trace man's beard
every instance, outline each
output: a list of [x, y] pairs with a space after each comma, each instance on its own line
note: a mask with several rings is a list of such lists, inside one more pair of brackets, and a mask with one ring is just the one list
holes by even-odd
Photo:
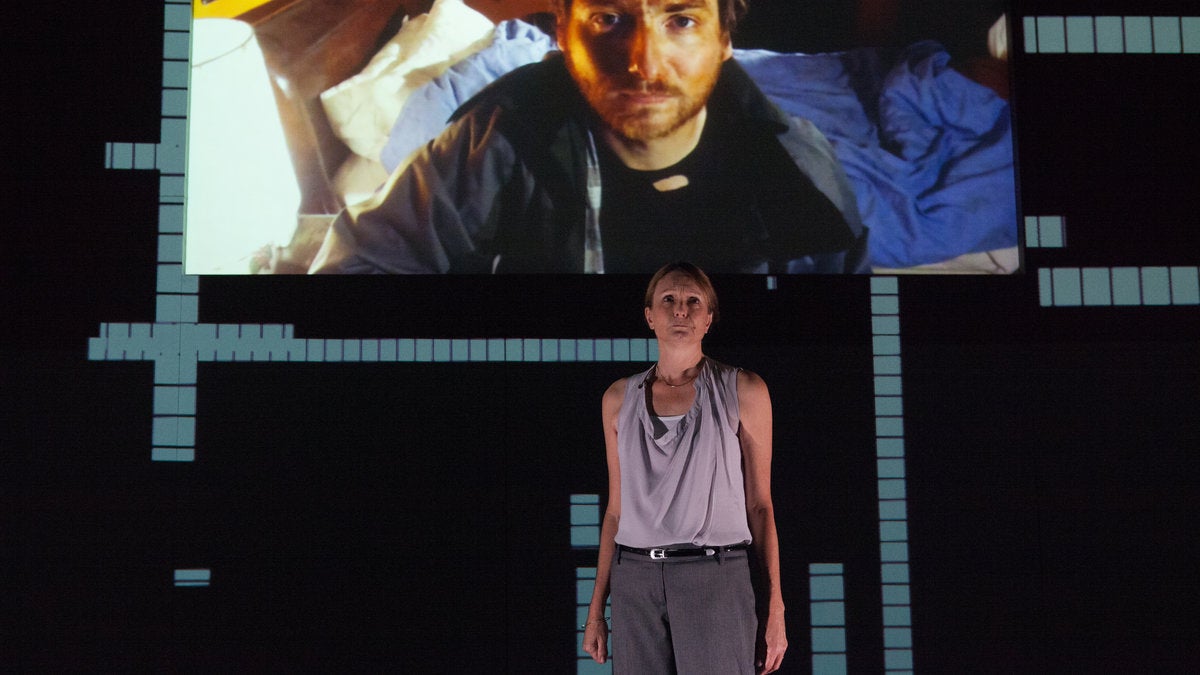
[[[629, 141], [644, 142], [660, 139], [670, 135], [696, 116], [704, 108], [716, 82], [719, 70], [715, 70], [698, 95], [690, 96], [677, 87], [661, 81], [647, 82], [632, 75], [619, 81], [601, 75], [599, 80], [587, 80], [579, 76], [568, 54], [566, 61], [573, 78], [587, 102], [600, 119], [611, 131]], [[623, 100], [616, 92], [626, 92], [640, 94], [660, 94], [670, 97], [666, 103], [643, 107]]]

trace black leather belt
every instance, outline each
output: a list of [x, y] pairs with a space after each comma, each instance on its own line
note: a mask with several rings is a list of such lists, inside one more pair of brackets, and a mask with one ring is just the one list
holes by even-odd
[[744, 543], [735, 545], [680, 548], [636, 548], [618, 544], [618, 549], [623, 552], [632, 553], [649, 557], [655, 560], [678, 557], [688, 557], [711, 556], [726, 552], [745, 550], [749, 548], [749, 544]]

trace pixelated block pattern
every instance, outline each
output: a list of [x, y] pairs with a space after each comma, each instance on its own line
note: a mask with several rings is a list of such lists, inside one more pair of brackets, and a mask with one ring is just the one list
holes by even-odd
[[174, 569], [174, 585], [177, 587], [207, 587], [210, 585], [212, 576], [211, 569], [201, 568]]
[[[571, 549], [595, 551], [599, 546], [600, 510], [600, 498], [598, 494], [571, 494], [569, 501], [569, 517], [571, 532]], [[611, 663], [597, 664], [583, 649], [584, 625], [586, 621], [597, 572], [596, 567], [576, 567], [576, 611], [575, 620], [577, 665], [576, 674], [612, 673]], [[610, 605], [606, 603], [605, 615], [610, 616]]]
[[811, 625], [810, 632], [813, 674], [822, 673], [828, 675], [845, 675], [847, 671], [846, 608], [845, 604], [844, 567], [839, 563], [811, 563], [809, 567], [809, 585]]
[[1191, 306], [1200, 305], [1200, 268], [1189, 266], [1149, 266], [1145, 267], [1126, 267], [1052, 268], [1039, 270], [1039, 301], [1042, 306], [1068, 307], [1091, 306], [1166, 306], [1170, 305]]
[[1065, 229], [1065, 222], [1063, 216], [1026, 216], [1024, 220], [1025, 224], [1025, 242], [1027, 248], [1064, 248], [1066, 244]]
[[[880, 548], [884, 612], [884, 669], [891, 674], [909, 671], [913, 668], [911, 624], [891, 624], [896, 611], [909, 612], [909, 563], [903, 421], [902, 376], [898, 288], [898, 280], [893, 277], [876, 277], [871, 280], [872, 302], [872, 338], [875, 384], [876, 467], [877, 471]], [[1061, 242], [1061, 217], [1034, 217], [1033, 222], [1026, 218], [1027, 240], [1031, 229], [1038, 242], [1057, 226], [1057, 240]], [[817, 638], [814, 633], [814, 672], [845, 672], [845, 655], [818, 664]], [[817, 625], [814, 607], [814, 631]]]
[[1026, 16], [1022, 21], [1025, 52], [1032, 54], [1200, 54], [1200, 16]]

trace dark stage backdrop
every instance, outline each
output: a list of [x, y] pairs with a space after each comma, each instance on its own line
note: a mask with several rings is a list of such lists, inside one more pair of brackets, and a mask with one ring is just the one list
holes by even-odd
[[[178, 187], [158, 170], [105, 170], [106, 151], [162, 143], [164, 56], [177, 52], [179, 4], [133, 2], [10, 8], [4, 40], [2, 297], [4, 310], [0, 389], [0, 563], [6, 583], [0, 661], [23, 671], [170, 669], [396, 669], [406, 672], [594, 672], [577, 656], [578, 593], [586, 595], [596, 516], [605, 487], [599, 396], [612, 379], [646, 368], [653, 354], [639, 309], [644, 278], [366, 279], [182, 277], [172, 263]], [[1014, 3], [1011, 52], [1026, 271], [1010, 278], [716, 278], [725, 313], [708, 342], [710, 355], [760, 372], [772, 388], [776, 421], [775, 489], [790, 640], [786, 672], [1195, 672], [1200, 667], [1195, 509], [1200, 497], [1198, 263], [1200, 14], [1192, 2], [1028, 1]], [[794, 4], [760, 1], [755, 36], [773, 49], [835, 49], [845, 26], [815, 7], [827, 30], [804, 29], [812, 48], [769, 29]]]

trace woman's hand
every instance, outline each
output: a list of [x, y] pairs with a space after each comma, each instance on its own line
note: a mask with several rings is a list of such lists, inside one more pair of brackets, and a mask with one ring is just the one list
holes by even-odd
[[756, 650], [756, 672], [760, 675], [774, 672], [779, 669], [788, 645], [786, 635], [783, 613], [782, 611], [771, 611], [768, 615], [765, 624], [761, 629]]
[[608, 625], [603, 619], [593, 619], [586, 622], [582, 648], [598, 663], [605, 664], [608, 654]]

